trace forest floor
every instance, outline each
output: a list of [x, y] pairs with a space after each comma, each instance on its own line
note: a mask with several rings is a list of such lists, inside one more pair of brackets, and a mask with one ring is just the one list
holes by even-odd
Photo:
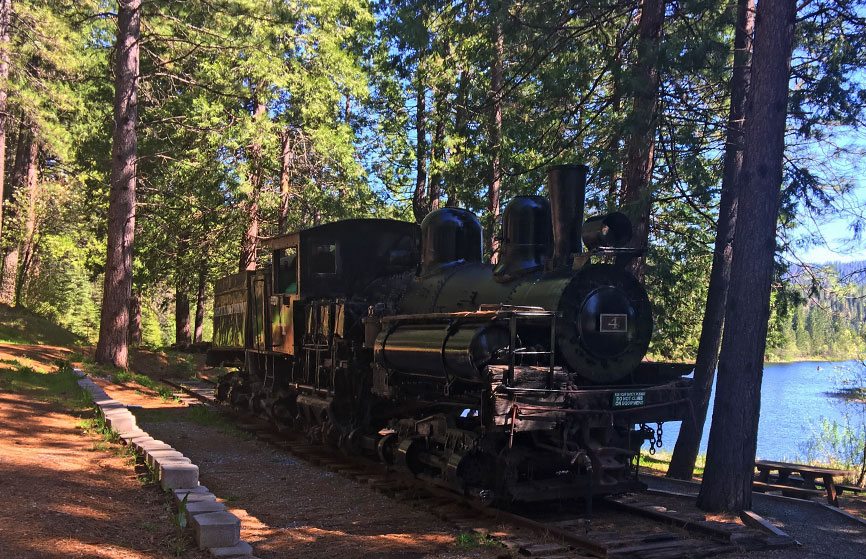
[[[665, 475], [670, 462], [670, 453], [657, 452], [654, 456], [641, 456], [641, 465], [644, 466], [641, 472], [642, 476], [656, 478], [662, 482], [667, 479]], [[866, 492], [855, 495], [848, 491], [838, 497], [840, 509], [861, 519], [866, 523]], [[696, 487], [700, 483], [703, 473], [703, 458], [699, 457], [698, 465], [695, 470], [695, 476], [691, 484]], [[826, 502], [823, 498], [815, 498], [814, 500], [821, 503]], [[672, 480], [672, 483], [681, 483], [677, 480]]]
[[0, 344], [0, 496], [0, 527], [0, 556], [17, 559], [74, 557], [110, 559], [169, 558], [203, 559], [207, 555], [195, 549], [190, 539], [180, 533], [175, 526], [169, 500], [157, 486], [136, 474], [133, 457], [120, 446], [102, 436], [93, 412], [69, 368], [59, 369], [56, 363], [74, 356], [69, 349], [57, 346]]
[[[133, 454], [104, 435], [93, 409], [68, 366], [61, 365], [72, 362], [83, 367], [114, 398], [134, 408], [140, 426], [181, 450], [201, 467], [201, 479], [242, 521], [242, 538], [254, 545], [256, 555], [262, 559], [303, 556], [311, 558], [376, 557], [396, 559], [431, 558], [497, 558], [505, 549], [443, 526], [441, 521], [430, 514], [393, 501], [367, 487], [292, 459], [291, 455], [250, 439], [216, 414], [200, 406], [186, 407], [158, 379], [193, 376], [203, 356], [142, 350], [132, 353], [132, 372], [120, 372], [95, 365], [88, 359], [89, 348], [73, 348], [74, 337], [61, 330], [34, 339], [26, 330], [39, 325], [39, 319], [25, 312], [12, 315], [0, 308], [0, 341], [0, 364], [0, 526], [0, 557], [23, 559], [73, 557], [111, 559], [167, 558], [202, 559], [210, 555], [196, 549], [190, 537], [178, 530], [169, 497], [145, 476], [137, 473]], [[48, 345], [57, 340], [65, 345]]]

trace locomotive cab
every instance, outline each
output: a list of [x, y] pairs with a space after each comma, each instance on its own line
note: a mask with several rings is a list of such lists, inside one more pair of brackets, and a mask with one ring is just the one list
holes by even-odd
[[414, 272], [418, 265], [420, 232], [417, 225], [394, 220], [380, 219], [353, 219], [327, 224], [263, 240], [258, 270], [234, 274], [218, 281], [215, 287], [215, 335], [208, 361], [214, 363], [244, 361], [248, 350], [294, 356], [302, 350], [304, 339], [321, 333], [344, 335], [341, 323], [336, 324], [339, 330], [332, 332], [334, 317], [340, 312], [337, 308], [319, 309], [327, 324], [314, 325], [321, 317], [310, 317], [311, 308], [322, 306], [313, 303], [324, 300], [338, 306], [358, 298], [379, 276], [383, 270], [396, 274]]

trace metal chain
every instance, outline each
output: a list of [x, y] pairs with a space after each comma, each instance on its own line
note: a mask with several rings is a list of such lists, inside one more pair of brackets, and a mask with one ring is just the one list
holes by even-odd
[[657, 423], [656, 436], [656, 446], [661, 447], [663, 446], [663, 425], [662, 421]]
[[648, 440], [650, 446], [649, 451], [650, 456], [656, 454], [656, 446], [661, 446], [656, 444], [656, 432], [652, 429], [648, 427], [645, 423], [640, 423], [639, 427], [641, 431], [644, 435], [648, 434], [649, 436], [645, 438]]

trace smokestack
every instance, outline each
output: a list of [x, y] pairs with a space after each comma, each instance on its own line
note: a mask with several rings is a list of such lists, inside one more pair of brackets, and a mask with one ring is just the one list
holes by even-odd
[[552, 264], [554, 269], [563, 268], [570, 268], [572, 264], [572, 254], [582, 252], [581, 233], [584, 215], [586, 178], [589, 170], [585, 165], [566, 164], [552, 167], [548, 170], [548, 191], [550, 200], [553, 231], [553, 253]]

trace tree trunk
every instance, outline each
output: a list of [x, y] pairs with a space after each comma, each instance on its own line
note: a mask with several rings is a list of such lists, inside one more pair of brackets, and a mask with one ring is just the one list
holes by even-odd
[[[36, 141], [29, 122], [22, 121], [16, 143], [16, 150], [10, 179], [11, 187], [5, 194], [7, 200], [13, 202], [6, 217], [8, 223], [16, 217], [14, 212], [18, 209], [14, 201], [16, 192], [27, 185], [31, 172], [30, 165], [33, 160], [31, 158]], [[13, 306], [16, 297], [20, 254], [20, 238], [9, 239], [10, 235], [14, 230], [7, 228], [5, 235], [5, 242], [2, 278], [0, 282], [0, 303]]]
[[740, 176], [739, 203], [729, 289], [713, 419], [710, 433], [706, 469], [698, 500], [698, 506], [707, 511], [736, 511], [751, 508], [751, 491], [760, 407], [761, 384], [770, 309], [770, 294], [783, 167], [784, 139], [796, 5], [793, 0], [762, 0], [758, 3], [750, 90], [747, 102], [743, 166]]
[[190, 282], [187, 276], [184, 260], [189, 250], [189, 235], [185, 230], [178, 234], [177, 243], [176, 265], [175, 276], [175, 345], [182, 348], [186, 347], [191, 343], [190, 324], [190, 305], [188, 291]]
[[446, 104], [447, 92], [441, 83], [434, 96], [434, 120], [435, 124], [430, 151], [431, 169], [429, 184], [429, 206], [431, 210], [439, 209], [443, 188], [443, 180], [442, 169], [444, 165], [444, 157], [446, 152], [444, 144], [445, 138], [445, 124], [447, 116], [447, 109]]
[[13, 305], [15, 300], [16, 285], [19, 260], [19, 247], [17, 243], [4, 250], [2, 277], [0, 280], [0, 304]]
[[181, 287], [177, 287], [175, 298], [175, 315], [176, 337], [176, 346], [183, 348], [187, 347], [191, 343], [190, 322], [190, 304], [188, 295]]
[[[605, 156], [601, 163], [600, 172], [602, 176], [608, 175], [608, 190], [606, 202], [607, 212], [619, 211], [618, 197], [621, 183], [622, 165], [621, 130], [613, 129], [610, 134], [605, 151]], [[612, 114], [618, 114], [622, 108], [623, 86], [620, 73], [614, 72], [612, 76], [610, 109]], [[630, 23], [622, 28], [617, 36], [613, 65], [620, 68], [623, 64], [624, 47]]]
[[464, 149], [464, 143], [468, 135], [466, 129], [468, 117], [467, 102], [469, 80], [465, 70], [461, 70], [459, 74], [455, 104], [455, 123], [454, 127], [456, 139], [452, 154], [451, 160], [457, 162], [450, 167], [455, 171], [450, 173], [445, 183], [446, 197], [446, 205], [450, 207], [459, 206], [458, 185], [466, 183], [462, 180]]
[[859, 487], [863, 487], [866, 480], [866, 442], [864, 442], [861, 458], [860, 470], [855, 484]]
[[734, 45], [734, 64], [730, 87], [731, 95], [719, 211], [712, 268], [695, 369], [692, 402], [695, 417], [693, 421], [683, 421], [667, 474], [668, 477], [691, 480], [693, 473], [708, 409], [712, 386], [718, 361], [729, 281], [734, 229], [736, 223], [738, 195], [737, 188], [743, 161], [743, 135], [747, 92], [749, 88], [751, 53], [751, 39], [754, 28], [754, 0], [739, 0]]
[[289, 203], [289, 199], [291, 191], [291, 180], [294, 168], [294, 147], [292, 144], [292, 133], [291, 129], [287, 127], [281, 139], [280, 196], [280, 200], [278, 220], [278, 232], [283, 233], [287, 232], [287, 227]]
[[[255, 138], [250, 147], [250, 181], [251, 191], [246, 205], [247, 221], [247, 227], [242, 242], [239, 266], [240, 271], [252, 271], [256, 269], [256, 262], [260, 224], [259, 207], [259, 198], [263, 182], [262, 153], [262, 144]], [[259, 122], [266, 117], [266, 106], [262, 101], [257, 101], [253, 116], [253, 122]]]
[[7, 103], [8, 93], [6, 85], [8, 80], [10, 56], [9, 47], [9, 29], [11, 13], [11, 0], [0, 0], [0, 241], [3, 237], [3, 207], [5, 180], [7, 119]]
[[25, 183], [21, 186], [26, 187], [26, 215], [19, 253], [23, 258], [18, 267], [18, 273], [14, 291], [14, 301], [16, 307], [22, 305], [23, 287], [33, 258], [35, 238], [37, 229], [37, 220], [36, 209], [39, 188], [38, 173], [38, 164], [39, 144], [35, 138], [30, 142], [27, 160]]
[[142, 339], [142, 333], [141, 329], [142, 319], [142, 314], [140, 293], [137, 291], [133, 291], [130, 298], [129, 309], [130, 316], [129, 335], [129, 344], [134, 347], [138, 347], [141, 343]]
[[417, 71], [416, 106], [416, 183], [413, 195], [413, 213], [416, 220], [419, 224], [430, 211], [427, 199], [427, 151], [426, 124], [427, 117], [426, 112], [426, 89], [422, 75], [422, 71], [420, 62]]
[[491, 157], [490, 178], [487, 196], [491, 227], [488, 242], [492, 264], [498, 262], [500, 243], [495, 234], [499, 224], [502, 169], [501, 157], [502, 131], [503, 64], [504, 52], [504, 37], [499, 13], [495, 13], [496, 20], [493, 27], [494, 57], [491, 66], [491, 73], [490, 90], [492, 103], [490, 117], [490, 153]]
[[[633, 71], [634, 95], [633, 106], [629, 121], [630, 128], [624, 177], [624, 191], [622, 197], [622, 210], [632, 221], [633, 235], [628, 247], [641, 250], [647, 245], [652, 196], [651, 181], [654, 164], [654, 152], [657, 122], [657, 110], [660, 80], [659, 63], [659, 52], [665, 9], [665, 0], [643, 0], [638, 28], [637, 57]], [[645, 268], [644, 257], [618, 257], [618, 263], [627, 265], [631, 272], [643, 283]]]
[[129, 300], [131, 295], [133, 246], [134, 242], [136, 197], [137, 105], [137, 84], [139, 77], [140, 0], [119, 0], [115, 80], [114, 123], [108, 218], [107, 252], [99, 338], [95, 354], [96, 362], [126, 369], [128, 365]]
[[199, 267], [198, 277], [198, 281], [196, 297], [196, 308], [193, 341], [196, 344], [202, 343], [206, 298], [207, 267], [203, 264]]

